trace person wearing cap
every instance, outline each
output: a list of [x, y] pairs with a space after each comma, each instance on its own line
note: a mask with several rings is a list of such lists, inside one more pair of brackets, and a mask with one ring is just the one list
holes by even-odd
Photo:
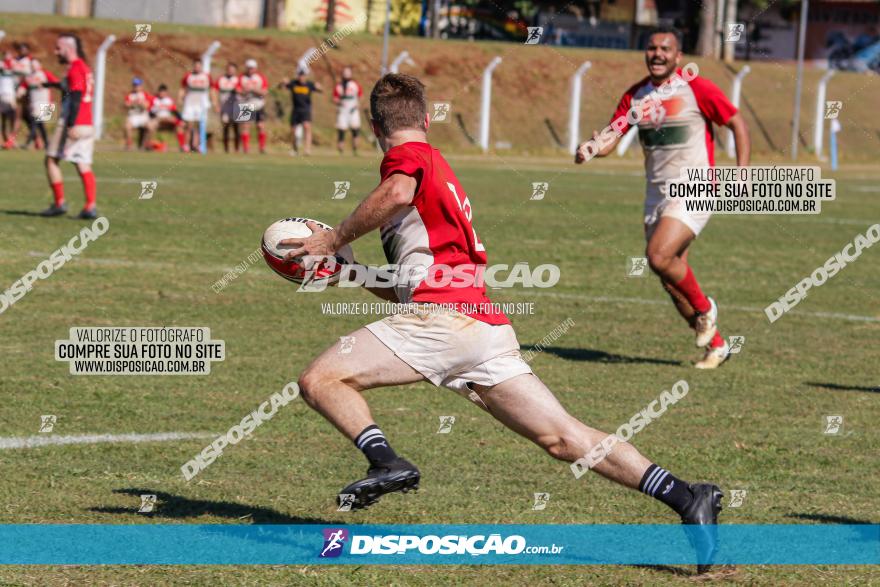
[[312, 93], [323, 91], [319, 83], [309, 80], [307, 72], [303, 69], [298, 69], [296, 78], [290, 81], [284, 80], [281, 85], [291, 92], [292, 102], [292, 111], [290, 120], [292, 151], [294, 155], [299, 153], [298, 144], [296, 136], [297, 128], [302, 127], [303, 147], [303, 155], [310, 155], [312, 140], [312, 98]]
[[133, 145], [132, 136], [134, 129], [138, 129], [138, 149], [144, 149], [144, 139], [148, 128], [149, 120], [149, 110], [152, 98], [143, 88], [143, 81], [137, 77], [133, 77], [131, 91], [125, 96], [125, 106], [127, 110], [127, 117], [125, 123], [125, 146], [126, 150], [131, 150]]
[[242, 147], [245, 154], [249, 152], [250, 136], [250, 123], [255, 123], [257, 127], [260, 153], [265, 153], [266, 141], [265, 120], [265, 97], [268, 92], [268, 82], [265, 76], [257, 70], [258, 65], [255, 59], [248, 59], [245, 63], [245, 71], [239, 79], [238, 91], [240, 95], [236, 120], [241, 126], [241, 135]]

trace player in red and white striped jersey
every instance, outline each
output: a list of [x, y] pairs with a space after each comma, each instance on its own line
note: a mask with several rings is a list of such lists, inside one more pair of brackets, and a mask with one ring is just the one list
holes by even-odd
[[243, 152], [248, 154], [250, 141], [250, 123], [256, 123], [260, 153], [265, 153], [267, 135], [265, 129], [265, 98], [268, 92], [268, 82], [265, 76], [257, 70], [257, 61], [249, 58], [245, 63], [245, 71], [239, 78], [238, 91], [240, 98], [236, 120], [241, 126], [241, 135]]
[[92, 219], [97, 217], [96, 202], [96, 181], [91, 167], [94, 148], [94, 131], [92, 113], [93, 87], [94, 83], [91, 70], [84, 60], [84, 54], [80, 38], [71, 34], [63, 34], [56, 40], [55, 53], [60, 63], [68, 65], [63, 81], [60, 85], [62, 92], [62, 104], [61, 115], [47, 149], [45, 161], [48, 179], [53, 192], [54, 202], [49, 208], [43, 211], [43, 216], [59, 216], [67, 212], [64, 196], [63, 177], [58, 163], [61, 159], [74, 164], [81, 178], [85, 195], [85, 205], [78, 218]]
[[[361, 392], [368, 389], [425, 381], [451, 388], [483, 408], [503, 424], [544, 448], [551, 456], [575, 464], [610, 435], [585, 425], [567, 412], [521, 356], [516, 335], [506, 316], [489, 303], [482, 280], [461, 279], [457, 284], [436, 278], [448, 270], [461, 277], [477, 274], [487, 263], [485, 248], [474, 229], [471, 200], [442, 154], [427, 142], [429, 120], [424, 84], [412, 76], [390, 73], [377, 82], [370, 96], [372, 128], [385, 155], [380, 168], [380, 183], [335, 230], [322, 230], [314, 223], [309, 238], [282, 240], [278, 245], [291, 247], [288, 260], [302, 255], [319, 257], [332, 256], [343, 246], [379, 228], [388, 262], [410, 268], [396, 288], [367, 288], [384, 299], [417, 304], [410, 313], [392, 315], [349, 334], [313, 361], [298, 380], [302, 398], [360, 448], [370, 464], [366, 477], [347, 486], [339, 495], [353, 495], [352, 508], [368, 507], [386, 493], [418, 487], [420, 470], [397, 454], [375, 422]], [[621, 441], [591, 468], [611, 480], [653, 496], [676, 511], [686, 524], [716, 525], [722, 494], [716, 485], [703, 484], [690, 485], [648, 460], [629, 444]]]
[[[711, 214], [686, 211], [683, 201], [666, 201], [666, 180], [677, 179], [684, 167], [714, 166], [713, 123], [730, 128], [734, 132], [738, 166], [749, 165], [750, 143], [746, 123], [735, 107], [711, 81], [698, 76], [686, 81], [680, 68], [682, 56], [679, 33], [673, 29], [658, 29], [648, 40], [645, 57], [649, 75], [627, 90], [619, 102], [611, 122], [620, 121], [618, 138], [608, 141], [594, 154], [601, 157], [610, 153], [630, 127], [624, 120], [633, 107], [644, 113], [638, 124], [639, 138], [646, 158], [647, 190], [644, 214], [644, 225], [647, 242], [646, 255], [650, 266], [660, 279], [680, 314], [696, 332], [696, 345], [706, 348], [704, 358], [695, 364], [696, 368], [717, 368], [729, 357], [729, 347], [717, 329], [717, 305], [713, 299], [704, 295], [688, 262], [689, 247], [708, 222]], [[588, 142], [578, 149], [576, 162], [581, 163], [589, 157]], [[600, 133], [594, 133], [593, 143], [600, 140]]]

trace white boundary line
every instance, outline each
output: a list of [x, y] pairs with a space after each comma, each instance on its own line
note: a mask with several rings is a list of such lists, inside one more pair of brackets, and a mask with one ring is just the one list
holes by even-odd
[[90, 444], [105, 443], [132, 443], [155, 442], [216, 437], [217, 434], [200, 432], [192, 433], [165, 432], [167, 433], [136, 434], [89, 434], [64, 436], [60, 435], [43, 435], [24, 437], [0, 437], [0, 450], [8, 449], [31, 448], [54, 445]]

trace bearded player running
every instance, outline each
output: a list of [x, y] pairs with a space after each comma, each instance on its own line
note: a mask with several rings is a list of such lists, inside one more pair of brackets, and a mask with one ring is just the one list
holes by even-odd
[[[698, 76], [688, 82], [683, 81], [679, 67], [682, 59], [680, 34], [674, 29], [662, 27], [649, 36], [645, 57], [649, 75], [626, 91], [619, 103], [611, 121], [624, 117], [631, 108], [650, 108], [650, 114], [642, 117], [638, 124], [639, 139], [644, 151], [647, 182], [644, 222], [647, 243], [646, 254], [650, 267], [660, 278], [680, 314], [696, 332], [696, 346], [706, 348], [705, 355], [695, 366], [702, 369], [718, 368], [728, 357], [730, 348], [717, 328], [718, 309], [714, 300], [704, 295], [688, 263], [689, 247], [708, 222], [712, 213], [693, 213], [685, 210], [683, 202], [666, 201], [666, 180], [677, 179], [683, 167], [714, 166], [713, 123], [729, 127], [734, 134], [738, 166], [749, 166], [750, 142], [747, 125], [737, 110], [713, 83]], [[593, 140], [580, 146], [575, 161], [580, 164], [592, 156], [602, 157], [610, 154], [629, 127], [626, 123], [618, 136], [591, 153], [587, 146], [599, 142], [599, 134], [594, 131]], [[662, 100], [662, 107], [655, 106], [653, 101], [639, 102], [652, 94]], [[655, 91], [666, 84], [675, 89], [665, 95]]]
[[[351, 333], [355, 344], [341, 353], [342, 340], [314, 359], [298, 380], [303, 399], [359, 448], [370, 463], [366, 477], [345, 487], [339, 495], [353, 495], [353, 509], [368, 507], [385, 494], [419, 487], [420, 470], [397, 454], [373, 418], [361, 391], [425, 381], [452, 389], [476, 403], [509, 428], [540, 446], [555, 458], [572, 463], [578, 461], [610, 435], [587, 426], [568, 413], [522, 358], [516, 335], [507, 317], [488, 301], [483, 285], [459, 283], [463, 287], [435, 286], [443, 268], [474, 273], [488, 263], [485, 250], [472, 225], [471, 201], [446, 161], [427, 141], [428, 116], [424, 85], [411, 75], [389, 74], [378, 81], [370, 96], [372, 128], [385, 155], [380, 168], [381, 182], [335, 230], [325, 231], [310, 223], [313, 235], [305, 239], [284, 239], [277, 245], [291, 247], [288, 260], [302, 255], [324, 257], [378, 228], [388, 262], [414, 272], [400, 271], [418, 277], [390, 288], [370, 290], [384, 299], [416, 305], [413, 312], [393, 315]], [[645, 458], [631, 445], [622, 441], [593, 468], [599, 474], [622, 485], [645, 492], [675, 510], [685, 524], [695, 524], [710, 537], [721, 508], [721, 491], [714, 484], [688, 484]]]

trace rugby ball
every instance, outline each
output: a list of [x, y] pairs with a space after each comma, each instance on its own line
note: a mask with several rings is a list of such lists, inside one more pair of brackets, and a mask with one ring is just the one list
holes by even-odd
[[319, 221], [302, 217], [281, 219], [269, 226], [263, 234], [261, 249], [265, 260], [269, 267], [276, 273], [287, 280], [300, 284], [307, 280], [310, 284], [321, 285], [332, 285], [339, 281], [341, 269], [345, 265], [353, 263], [353, 253], [350, 246], [346, 245], [336, 252], [335, 259], [326, 259], [322, 261], [308, 273], [302, 263], [302, 257], [297, 257], [291, 262], [284, 262], [285, 256], [296, 247], [288, 245], [278, 245], [283, 240], [293, 238], [305, 238], [312, 235], [312, 230], [305, 224], [312, 221], [323, 230], [332, 230], [331, 226]]

